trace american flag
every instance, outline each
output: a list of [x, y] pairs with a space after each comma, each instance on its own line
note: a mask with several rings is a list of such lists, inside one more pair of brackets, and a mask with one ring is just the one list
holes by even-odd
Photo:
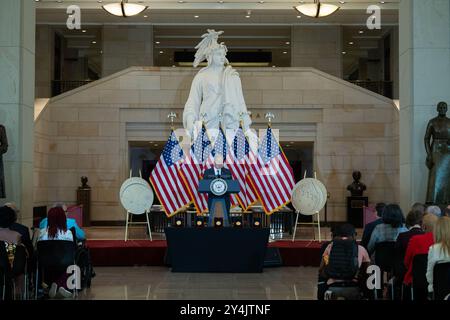
[[202, 177], [205, 166], [212, 149], [212, 144], [207, 134], [205, 126], [202, 124], [202, 128], [190, 149], [189, 155], [186, 160], [182, 165], [179, 171], [190, 196], [193, 201], [198, 214], [205, 212], [208, 208], [207, 203], [207, 195], [199, 193], [198, 190], [199, 181]]
[[[228, 169], [232, 172], [234, 180], [236, 179], [231, 168], [234, 161], [232, 154], [229, 149], [227, 142], [226, 137], [220, 125], [218, 134], [214, 142], [214, 146], [211, 152], [207, 161], [205, 170], [214, 167], [214, 159], [216, 154], [221, 154], [223, 158], [224, 162], [224, 167]], [[230, 203], [232, 207], [238, 206], [239, 204], [238, 199], [236, 194], [232, 194]]]
[[150, 181], [155, 191], [160, 202], [163, 206], [165, 212], [168, 217], [172, 216], [179, 210], [191, 202], [188, 191], [178, 174], [179, 169], [184, 160], [184, 153], [173, 130], [164, 148], [161, 156], [150, 176]]
[[235, 135], [232, 144], [232, 151], [233, 161], [229, 168], [233, 175], [234, 179], [238, 180], [240, 185], [240, 192], [236, 196], [239, 203], [242, 209], [246, 210], [257, 201], [257, 196], [254, 191], [248, 175], [249, 173], [250, 157], [254, 158], [253, 152], [251, 151], [249, 143], [243, 131], [241, 125]]
[[261, 142], [258, 151], [257, 159], [250, 164], [250, 172], [251, 182], [262, 204], [266, 214], [271, 214], [290, 202], [291, 193], [295, 184], [294, 181], [293, 171], [288, 161], [269, 126], [265, 135]]

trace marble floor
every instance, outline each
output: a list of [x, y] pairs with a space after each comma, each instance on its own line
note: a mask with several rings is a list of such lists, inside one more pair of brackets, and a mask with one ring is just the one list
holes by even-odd
[[199, 273], [171, 273], [169, 269], [164, 267], [98, 267], [90, 289], [84, 290], [80, 293], [78, 299], [87, 300], [161, 300], [168, 299], [183, 300], [187, 299], [200, 300], [310, 300], [316, 299], [317, 282], [317, 268], [307, 267], [294, 267], [266, 268], [262, 274], [221, 274]]

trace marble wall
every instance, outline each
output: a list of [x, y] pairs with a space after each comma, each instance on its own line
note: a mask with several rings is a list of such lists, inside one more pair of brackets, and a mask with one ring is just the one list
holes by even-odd
[[342, 26], [293, 26], [291, 33], [291, 67], [312, 67], [338, 77], [342, 78]]
[[102, 27], [102, 48], [103, 52], [102, 57], [102, 77], [104, 77], [132, 66], [153, 66], [153, 27], [141, 25], [107, 25]]
[[[181, 114], [188, 95], [192, 79], [197, 70], [189, 68], [132, 67], [83, 87], [51, 99], [36, 122], [35, 174], [36, 178], [34, 193], [35, 201], [39, 203], [61, 201], [72, 203], [76, 202], [76, 190], [81, 176], [86, 175], [92, 188], [92, 221], [123, 221], [125, 216], [118, 197], [120, 185], [129, 176], [129, 141], [165, 141], [169, 135], [168, 112], [175, 111], [179, 116], [175, 125], [181, 127]], [[314, 166], [318, 176], [330, 190], [329, 220], [341, 221], [346, 219], [345, 208], [346, 186], [352, 181], [351, 172], [356, 169], [362, 172], [371, 202], [383, 201], [387, 202], [398, 201], [398, 111], [391, 100], [355, 86], [347, 82], [312, 68], [253, 68], [238, 70], [241, 77], [246, 103], [253, 114], [254, 128], [266, 128], [264, 115], [268, 110], [276, 114], [273, 127], [280, 129], [281, 141], [308, 141], [314, 143]]]

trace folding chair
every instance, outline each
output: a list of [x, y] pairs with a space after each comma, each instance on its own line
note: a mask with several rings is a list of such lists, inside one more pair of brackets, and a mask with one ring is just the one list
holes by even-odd
[[[35, 280], [35, 299], [39, 298], [38, 297], [39, 280], [40, 274], [43, 280], [46, 272], [44, 270], [49, 268], [63, 272], [65, 272], [69, 266], [76, 265], [76, 252], [77, 248], [75, 243], [73, 241], [51, 240], [37, 242], [37, 256]], [[77, 290], [73, 289], [73, 297], [75, 298], [77, 294]]]
[[434, 300], [443, 300], [447, 298], [450, 293], [450, 262], [445, 263], [440, 263], [435, 265], [433, 272], [433, 284]]
[[[394, 287], [393, 278], [389, 276], [393, 273], [395, 264], [396, 258], [395, 242], [391, 241], [381, 242], [376, 244], [375, 249], [375, 264], [380, 267], [383, 277], [383, 285], [384, 283], [384, 276], [386, 273], [387, 283], [389, 287], [389, 282], [392, 282], [391, 289], [392, 300], [394, 297]], [[375, 288], [375, 297], [377, 300], [377, 292]]]
[[428, 283], [426, 278], [426, 274], [428, 258], [428, 254], [421, 254], [415, 256], [413, 260], [412, 269], [412, 274], [413, 280], [412, 278], [411, 293], [411, 300], [413, 301], [419, 298], [418, 300], [426, 300], [427, 294]]

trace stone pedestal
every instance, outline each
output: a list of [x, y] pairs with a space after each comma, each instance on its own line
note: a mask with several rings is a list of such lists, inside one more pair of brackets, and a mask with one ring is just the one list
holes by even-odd
[[90, 225], [90, 219], [91, 193], [91, 189], [89, 188], [79, 188], [77, 191], [77, 204], [83, 206], [83, 227], [89, 227]]
[[364, 214], [364, 207], [368, 207], [368, 197], [347, 197], [347, 219], [348, 223], [352, 224], [355, 228], [363, 228]]

